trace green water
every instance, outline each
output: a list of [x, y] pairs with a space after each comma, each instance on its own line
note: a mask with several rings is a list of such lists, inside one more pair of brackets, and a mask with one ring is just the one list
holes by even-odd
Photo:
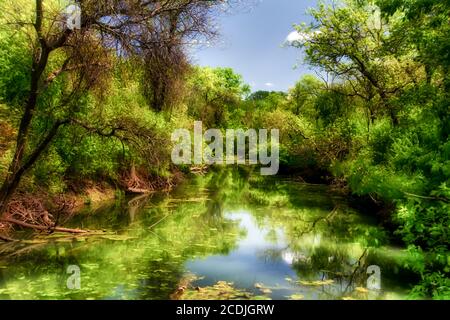
[[[402, 267], [408, 262], [404, 250], [390, 246], [386, 235], [369, 214], [352, 210], [346, 199], [331, 192], [328, 187], [307, 185], [287, 179], [264, 178], [237, 170], [212, 173], [204, 177], [194, 178], [170, 193], [160, 193], [110, 204], [101, 208], [85, 210], [74, 218], [68, 225], [93, 230], [101, 230], [104, 234], [85, 236], [51, 235], [51, 242], [47, 237], [35, 236], [22, 243], [0, 245], [0, 299], [169, 299], [180, 288], [178, 298], [209, 299], [395, 299], [404, 298], [414, 277]], [[381, 290], [367, 290], [367, 267], [371, 265], [378, 265], [381, 271]], [[67, 285], [69, 265], [80, 266], [80, 289], [70, 290]]]

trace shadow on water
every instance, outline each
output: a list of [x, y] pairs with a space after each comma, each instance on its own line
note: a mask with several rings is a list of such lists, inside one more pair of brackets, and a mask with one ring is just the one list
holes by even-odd
[[[331, 193], [327, 187], [302, 184], [287, 179], [263, 178], [241, 169], [231, 170], [219, 170], [203, 177], [197, 177], [170, 193], [158, 193], [145, 197], [140, 197], [94, 209], [90, 208], [82, 211], [71, 222], [72, 226], [106, 231], [102, 234], [88, 237], [60, 235], [51, 235], [51, 240], [37, 236], [24, 243], [0, 245], [0, 299], [279, 299], [387, 299], [404, 297], [414, 276], [402, 267], [407, 261], [405, 251], [390, 246], [386, 236], [373, 219], [351, 209], [346, 199]], [[367, 268], [372, 265], [380, 266], [381, 274], [381, 290], [367, 290]], [[69, 290], [66, 283], [71, 275], [66, 272], [69, 265], [79, 265], [81, 285], [79, 290]]]

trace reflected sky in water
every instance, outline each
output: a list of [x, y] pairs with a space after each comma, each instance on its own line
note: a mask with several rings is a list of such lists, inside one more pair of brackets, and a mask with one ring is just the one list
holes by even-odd
[[[302, 184], [288, 179], [262, 178], [241, 170], [216, 171], [204, 177], [196, 177], [170, 193], [161, 193], [85, 209], [70, 222], [70, 226], [103, 231], [94, 236], [77, 236], [59, 235], [30, 237], [24, 243], [0, 245], [0, 299], [169, 299], [182, 286], [191, 292], [208, 292], [209, 296], [198, 295], [194, 298], [220, 298], [222, 292], [214, 286], [218, 283], [226, 283], [229, 287], [246, 293], [245, 298], [287, 299], [291, 298], [314, 299], [387, 299], [404, 297], [415, 276], [403, 268], [406, 257], [405, 251], [391, 246], [385, 233], [381, 231], [373, 218], [351, 208], [346, 199], [332, 193], [327, 187]], [[382, 292], [366, 291], [367, 268], [371, 265], [379, 265], [382, 271]], [[66, 285], [68, 275], [66, 271], [69, 265], [78, 265], [81, 270], [81, 290], [69, 290]]]

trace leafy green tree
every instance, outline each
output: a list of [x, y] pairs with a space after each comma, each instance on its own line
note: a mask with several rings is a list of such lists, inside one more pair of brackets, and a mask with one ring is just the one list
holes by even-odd
[[392, 41], [392, 26], [383, 17], [379, 8], [370, 1], [358, 1], [350, 0], [342, 4], [332, 5], [321, 3], [318, 8], [309, 10], [314, 22], [309, 25], [303, 24], [296, 27], [298, 33], [302, 35], [303, 40], [294, 42], [293, 46], [304, 48], [306, 55], [306, 60], [313, 66], [318, 67], [328, 74], [332, 75], [335, 80], [346, 81], [348, 90], [341, 90], [347, 95], [359, 97], [365, 101], [372, 121], [376, 118], [385, 115], [389, 115], [394, 125], [398, 125], [399, 121], [397, 106], [391, 103], [391, 99], [396, 96], [406, 87], [415, 83], [419, 66], [413, 65], [407, 58], [407, 53], [401, 52], [404, 43]]
[[285, 92], [269, 91], [258, 91], [251, 94], [246, 100], [254, 104], [254, 108], [260, 111], [272, 111], [282, 106], [286, 103], [287, 94]]
[[223, 125], [226, 120], [228, 112], [238, 108], [241, 101], [250, 91], [250, 87], [244, 83], [241, 75], [237, 74], [230, 68], [222, 68], [196, 67], [189, 81], [190, 93], [189, 102], [189, 108], [192, 115], [198, 119], [200, 119], [210, 126], [217, 125]]
[[311, 116], [313, 112], [311, 105], [315, 99], [320, 93], [323, 88], [323, 84], [315, 77], [311, 75], [306, 75], [296, 83], [294, 87], [289, 90], [289, 94], [294, 114], [298, 115], [302, 114]]
[[[17, 58], [10, 57], [12, 50], [4, 59], [7, 66], [12, 66], [17, 74], [12, 77], [7, 75], [10, 67], [2, 67], [0, 80], [6, 80], [0, 86], [0, 92], [5, 94], [7, 101], [17, 101], [19, 122], [15, 150], [0, 191], [0, 214], [4, 215], [9, 201], [19, 185], [22, 178], [34, 165], [55, 139], [62, 127], [77, 126], [87, 131], [110, 139], [122, 131], [145, 138], [148, 129], [135, 124], [130, 118], [116, 119], [106, 123], [100, 119], [86, 119], [82, 112], [93, 93], [99, 96], [107, 90], [110, 72], [115, 57], [141, 57], [144, 51], [154, 45], [154, 38], [149, 36], [155, 29], [160, 18], [174, 12], [185, 12], [189, 9], [195, 12], [212, 12], [218, 5], [222, 5], [221, 1], [182, 0], [166, 2], [141, 0], [125, 0], [111, 4], [110, 1], [80, 1], [76, 3], [81, 7], [82, 17], [81, 29], [70, 28], [65, 22], [63, 3], [54, 0], [16, 1], [5, 0], [0, 3], [2, 30], [7, 26], [6, 32], [0, 36], [2, 41], [15, 32], [20, 33], [21, 44], [12, 47], [26, 48]], [[19, 91], [8, 89], [12, 81], [17, 81], [22, 86], [17, 86]]]
[[[438, 2], [423, 0], [401, 1], [351, 1], [323, 3], [310, 11], [315, 22], [297, 26], [301, 41], [294, 42], [294, 46], [305, 49], [307, 63], [321, 69], [329, 78], [320, 94], [311, 99], [317, 122], [307, 118], [314, 127], [311, 146], [315, 153], [331, 160], [322, 162], [322, 166], [334, 173], [338, 183], [343, 179], [353, 193], [362, 196], [368, 196], [377, 203], [389, 208], [388, 221], [397, 228], [395, 235], [401, 238], [416, 261], [409, 267], [422, 276], [422, 281], [412, 291], [412, 297], [448, 298], [450, 293], [449, 276], [449, 242], [448, 238], [449, 214], [449, 203], [448, 186], [450, 182], [449, 159], [449, 129], [450, 110], [448, 65], [449, 1]], [[363, 131], [365, 115], [369, 130]]]
[[[427, 84], [439, 90], [442, 94], [439, 96], [434, 95], [433, 90], [428, 90], [433, 98], [437, 98], [435, 107], [439, 117], [445, 119], [444, 123], [450, 121], [450, 112], [448, 107], [450, 98], [450, 74], [449, 70], [450, 66], [450, 45], [448, 40], [450, 36], [450, 27], [448, 22], [448, 18], [450, 14], [450, 1], [436, 1], [420, 0], [402, 1], [396, 0], [392, 1], [382, 0], [377, 1], [382, 13], [388, 19], [392, 19], [399, 15], [402, 17], [392, 35], [393, 39], [401, 39], [407, 43], [406, 47], [415, 52], [412, 58], [417, 63], [423, 65], [426, 72], [426, 76]], [[450, 130], [449, 126], [445, 126], [442, 130], [443, 138], [450, 136]]]

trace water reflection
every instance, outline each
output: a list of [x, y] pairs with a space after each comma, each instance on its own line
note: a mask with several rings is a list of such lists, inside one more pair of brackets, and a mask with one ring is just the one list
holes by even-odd
[[[105, 231], [95, 236], [73, 237], [54, 235], [49, 243], [47, 238], [36, 237], [19, 244], [0, 245], [0, 299], [169, 299], [178, 288], [198, 288], [196, 298], [215, 298], [215, 292], [223, 295], [225, 290], [240, 290], [240, 298], [303, 299], [394, 298], [402, 296], [408, 288], [412, 276], [402, 268], [405, 257], [403, 251], [389, 247], [385, 234], [381, 232], [372, 219], [350, 209], [345, 199], [334, 195], [325, 187], [300, 184], [289, 180], [264, 179], [239, 169], [216, 172], [205, 177], [198, 177], [169, 194], [155, 194], [148, 197], [140, 197], [100, 208], [85, 210], [72, 221], [73, 226]], [[374, 264], [382, 268], [382, 292], [371, 292], [366, 289], [367, 267]], [[81, 291], [71, 291], [66, 288], [67, 265], [78, 265], [81, 269]], [[188, 274], [196, 276], [186, 281]]]

